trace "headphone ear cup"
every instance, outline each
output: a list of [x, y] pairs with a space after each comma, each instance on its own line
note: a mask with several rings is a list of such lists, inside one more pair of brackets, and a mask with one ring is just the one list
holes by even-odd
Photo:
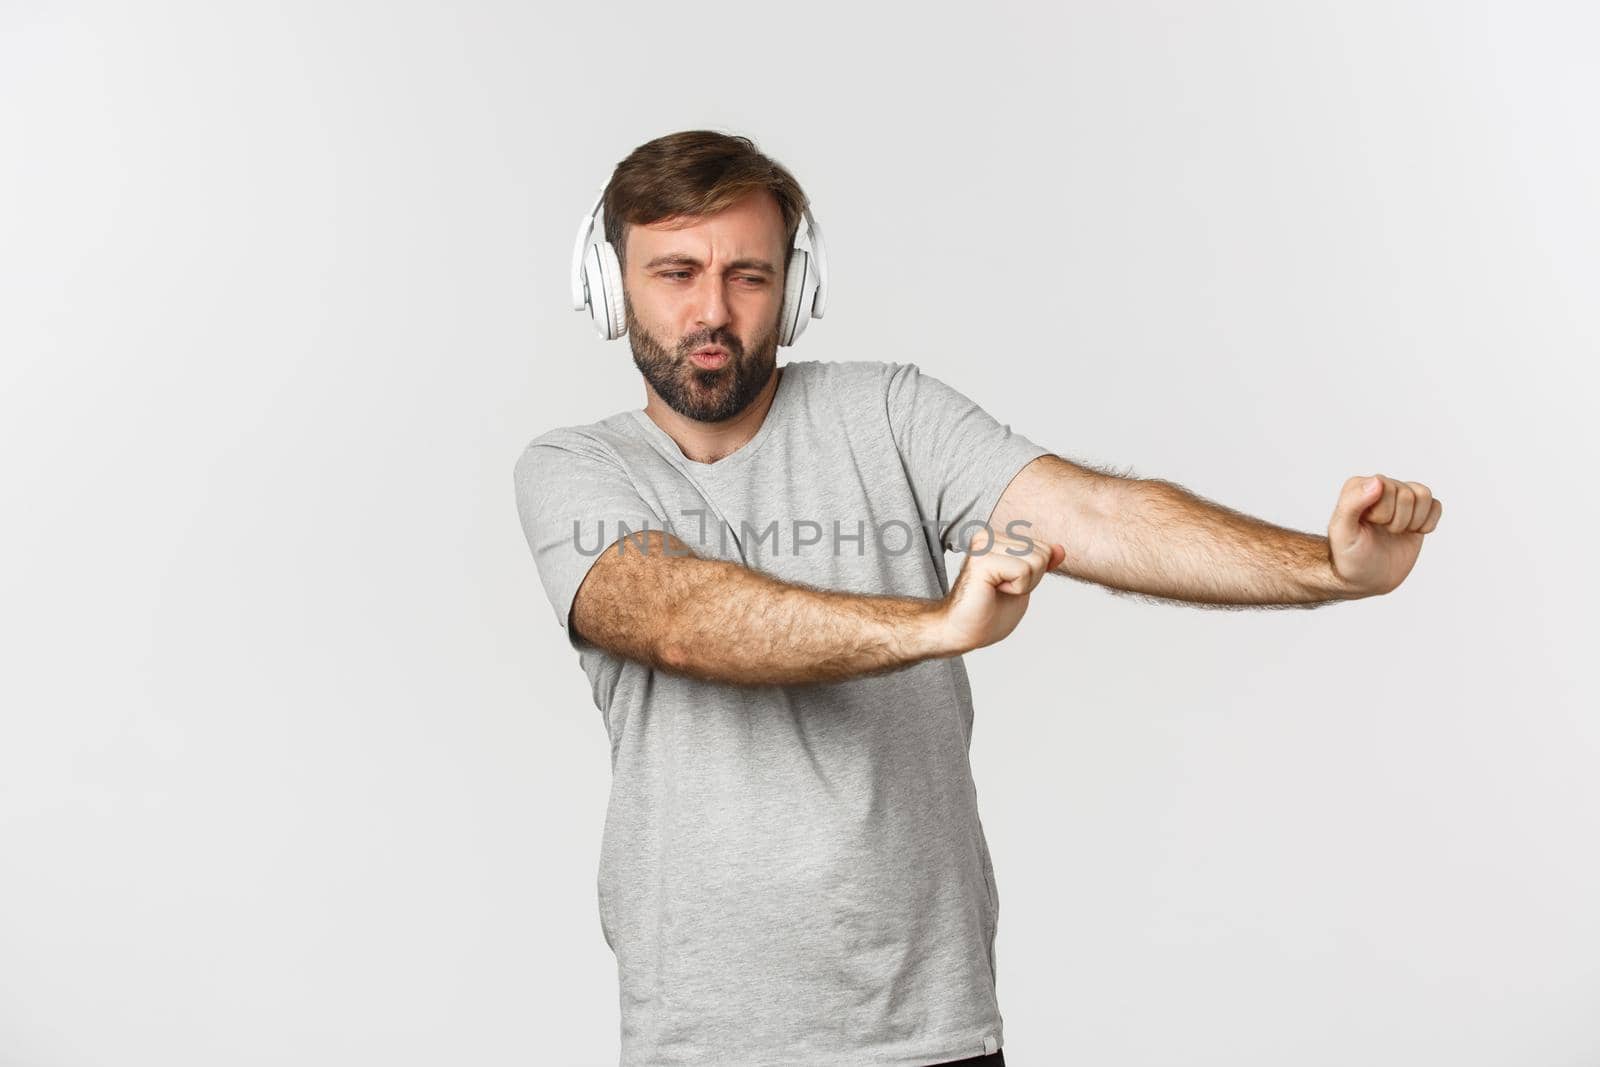
[[780, 312], [779, 333], [779, 344], [783, 346], [792, 345], [803, 332], [808, 321], [811, 301], [816, 285], [811, 275], [810, 256], [804, 249], [794, 248], [790, 253], [785, 272], [785, 286], [783, 304]]
[[606, 290], [606, 276], [602, 264], [601, 253], [598, 245], [591, 244], [586, 251], [583, 264], [583, 280], [587, 295], [587, 307], [591, 314], [592, 322], [603, 339], [612, 338], [610, 303]]
[[620, 266], [609, 241], [590, 245], [584, 260], [583, 279], [588, 295], [588, 307], [597, 330], [604, 339], [611, 340], [622, 336], [626, 331]]
[[607, 340], [617, 339], [625, 334], [627, 329], [624, 307], [624, 292], [620, 265], [613, 246], [607, 241], [600, 241], [594, 247], [600, 271], [601, 289], [605, 306], [606, 327], [602, 332]]

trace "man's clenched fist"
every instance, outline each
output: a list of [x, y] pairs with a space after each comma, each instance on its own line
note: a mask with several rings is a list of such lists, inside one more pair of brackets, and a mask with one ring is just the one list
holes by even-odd
[[1424, 536], [1436, 529], [1442, 513], [1442, 504], [1423, 483], [1401, 481], [1378, 474], [1370, 477], [1355, 476], [1345, 482], [1329, 525], [1330, 554], [1335, 573], [1357, 597], [1391, 592], [1406, 578], [1418, 558]]
[[982, 529], [971, 538], [961, 572], [941, 606], [941, 622], [947, 646], [955, 655], [996, 643], [1011, 634], [1028, 608], [1029, 595], [1044, 577], [1064, 560], [1066, 550], [1062, 545], [1020, 539]]

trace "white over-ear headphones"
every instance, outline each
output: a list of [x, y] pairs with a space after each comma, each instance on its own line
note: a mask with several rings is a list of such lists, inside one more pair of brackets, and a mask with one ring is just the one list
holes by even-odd
[[[604, 186], [593, 207], [580, 223], [572, 261], [572, 297], [575, 310], [589, 310], [596, 328], [605, 340], [617, 339], [626, 333], [621, 267], [613, 245], [606, 239], [602, 209], [605, 191]], [[779, 324], [779, 345], [791, 345], [802, 334], [810, 318], [823, 318], [826, 294], [825, 250], [820, 232], [808, 206], [789, 253], [785, 273], [785, 289]]]

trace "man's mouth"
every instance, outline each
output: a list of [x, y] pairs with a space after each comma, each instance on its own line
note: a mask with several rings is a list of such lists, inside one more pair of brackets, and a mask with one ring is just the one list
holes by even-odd
[[706, 369], [714, 369], [722, 367], [730, 358], [727, 350], [719, 346], [705, 346], [691, 354], [690, 360], [697, 366]]

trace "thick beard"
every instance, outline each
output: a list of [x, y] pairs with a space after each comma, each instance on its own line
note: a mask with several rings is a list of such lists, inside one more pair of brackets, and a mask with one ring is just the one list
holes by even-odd
[[[745, 410], [759, 395], [775, 371], [779, 332], [775, 321], [770, 332], [759, 339], [748, 356], [741, 340], [727, 329], [686, 335], [672, 352], [644, 329], [634, 315], [631, 303], [625, 300], [625, 323], [636, 367], [666, 404], [680, 415], [700, 422], [715, 423], [731, 419]], [[690, 353], [711, 343], [727, 349], [730, 358], [718, 369], [699, 368], [690, 361]]]

